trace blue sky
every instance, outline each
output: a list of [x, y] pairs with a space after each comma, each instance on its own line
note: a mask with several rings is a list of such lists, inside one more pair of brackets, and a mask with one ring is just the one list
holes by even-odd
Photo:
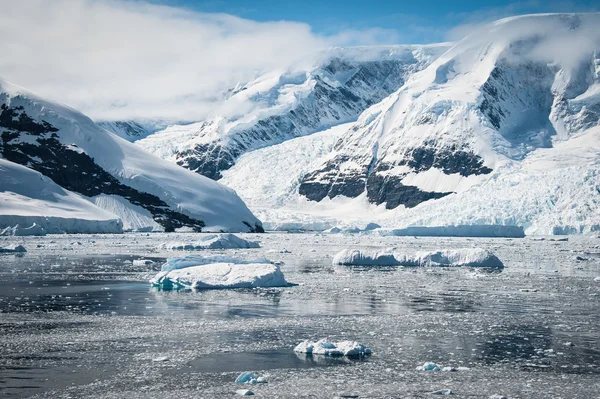
[[375, 28], [382, 29], [381, 40], [397, 43], [420, 43], [437, 42], [451, 39], [462, 31], [454, 31], [457, 26], [481, 23], [512, 15], [545, 12], [579, 12], [600, 10], [600, 0], [580, 0], [554, 1], [532, 0], [519, 2], [498, 0], [479, 1], [475, 0], [432, 0], [428, 1], [418, 0], [370, 0], [217, 0], [150, 0], [155, 3], [187, 8], [196, 11], [225, 13], [257, 21], [272, 21], [283, 20], [303, 22], [309, 24], [315, 33], [327, 35], [350, 29], [358, 30]]

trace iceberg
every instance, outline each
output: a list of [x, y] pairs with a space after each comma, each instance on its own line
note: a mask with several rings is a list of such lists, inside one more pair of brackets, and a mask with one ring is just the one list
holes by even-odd
[[219, 289], [273, 287], [284, 287], [289, 285], [280, 269], [280, 264], [271, 262], [265, 259], [259, 259], [252, 261], [239, 260], [231, 257], [211, 257], [205, 258], [197, 256], [171, 258], [162, 266], [162, 270], [149, 282], [154, 286], [164, 290], [179, 289]]
[[355, 341], [351, 341], [331, 342], [326, 339], [322, 339], [316, 342], [313, 342], [306, 340], [297, 345], [294, 349], [294, 352], [300, 353], [304, 353], [308, 355], [344, 356], [351, 357], [358, 357], [370, 355], [372, 353], [371, 349], [362, 344]]
[[248, 384], [253, 385], [261, 383], [267, 383], [267, 381], [265, 377], [261, 376], [256, 376], [254, 373], [250, 372], [243, 372], [236, 378], [235, 383], [240, 384]]
[[249, 241], [229, 233], [223, 234], [212, 234], [202, 237], [198, 241], [185, 243], [177, 242], [173, 242], [161, 244], [160, 249], [176, 250], [195, 250], [218, 249], [232, 249], [255, 248], [260, 248], [259, 242]]
[[357, 266], [455, 266], [476, 267], [503, 268], [504, 266], [498, 257], [489, 251], [481, 248], [463, 248], [461, 249], [447, 249], [425, 252], [418, 252], [412, 256], [388, 251], [350, 250], [349, 249], [343, 250], [334, 256], [332, 263], [335, 267], [336, 265]]

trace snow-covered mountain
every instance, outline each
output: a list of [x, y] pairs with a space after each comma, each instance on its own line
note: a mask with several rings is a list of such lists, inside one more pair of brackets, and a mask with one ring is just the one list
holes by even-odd
[[[0, 156], [5, 159], [2, 166], [10, 169], [8, 178], [1, 181], [0, 190], [4, 195], [12, 193], [35, 200], [46, 201], [45, 208], [34, 212], [38, 216], [56, 216], [47, 212], [49, 201], [64, 209], [64, 216], [74, 210], [72, 218], [78, 218], [77, 214], [99, 214], [98, 220], [112, 220], [121, 219], [126, 229], [171, 231], [180, 227], [196, 231], [262, 231], [261, 224], [234, 191], [218, 183], [147, 153], [140, 148], [108, 132], [80, 113], [63, 105], [42, 99], [8, 82], [0, 81]], [[24, 191], [15, 190], [11, 170], [26, 174], [9, 163], [23, 165], [44, 175], [66, 191], [64, 196], [57, 187], [44, 180], [25, 178], [24, 182], [34, 184]], [[2, 205], [0, 215], [19, 215]], [[84, 196], [96, 205], [82, 206], [79, 196]], [[107, 211], [97, 213], [98, 207]]]
[[163, 120], [127, 120], [123, 121], [97, 121], [96, 124], [126, 140], [131, 142], [145, 138], [149, 135], [166, 128], [170, 123]]
[[[252, 204], [251, 186], [265, 186], [254, 181], [252, 175], [257, 168], [279, 170], [278, 157], [265, 156], [259, 166], [254, 160], [269, 152], [277, 152], [276, 148], [260, 150], [240, 159], [240, 163], [226, 173], [223, 182], [234, 187], [271, 226], [309, 226], [351, 221], [355, 223], [374, 221], [387, 227], [490, 224], [519, 225], [536, 234], [593, 232], [600, 229], [600, 148], [598, 144], [600, 128], [600, 14], [547, 14], [507, 18], [488, 25], [461, 40], [422, 71], [413, 74], [401, 88], [366, 111], [330, 145], [318, 135], [305, 141], [283, 143], [294, 162], [305, 165], [294, 169], [293, 184], [295, 195], [270, 193], [275, 198], [264, 202], [279, 204], [268, 209]], [[296, 146], [309, 144], [312, 148], [330, 146], [331, 150], [319, 160], [296, 154]], [[285, 179], [277, 178], [280, 186]]]
[[327, 127], [354, 120], [366, 108], [378, 102], [402, 86], [409, 76], [424, 68], [448, 48], [448, 43], [424, 46], [402, 46], [337, 48], [327, 52], [316, 66], [308, 70], [294, 71], [274, 71], [232, 90], [220, 108], [217, 116], [202, 122], [186, 125], [175, 125], [135, 142], [149, 152], [213, 179], [220, 179], [222, 171], [231, 168], [239, 156], [245, 152], [269, 146], [322, 130]]

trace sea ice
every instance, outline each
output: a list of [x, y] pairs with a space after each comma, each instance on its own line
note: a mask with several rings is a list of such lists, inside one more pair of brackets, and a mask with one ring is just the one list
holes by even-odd
[[252, 396], [255, 394], [252, 391], [243, 389], [239, 389], [241, 390], [236, 390], [236, 393], [241, 396]]
[[503, 263], [492, 253], [484, 249], [478, 248], [462, 248], [464, 249], [442, 250], [426, 252], [419, 252], [411, 256], [390, 251], [347, 250], [343, 250], [334, 256], [332, 263], [334, 265], [365, 266], [455, 266], [480, 267], [503, 268]]
[[170, 260], [162, 266], [162, 270], [149, 282], [154, 286], [167, 290], [184, 288], [193, 289], [215, 289], [238, 288], [277, 287], [284, 287], [288, 285], [280, 269], [280, 265], [272, 263], [266, 260], [258, 260], [254, 263], [248, 262], [236, 262], [231, 258], [227, 261], [213, 262], [209, 259], [204, 259], [200, 257], [183, 257]]
[[322, 339], [316, 342], [313, 342], [306, 340], [297, 345], [294, 349], [295, 352], [315, 355], [338, 356], [356, 357], [369, 355], [372, 353], [371, 349], [362, 344], [355, 341], [351, 341], [331, 342], [325, 339]]
[[249, 241], [229, 233], [225, 233], [223, 234], [212, 234], [202, 237], [198, 241], [185, 243], [179, 242], [173, 242], [165, 243], [160, 245], [160, 249], [177, 250], [195, 250], [218, 249], [256, 248], [260, 248], [259, 242]]

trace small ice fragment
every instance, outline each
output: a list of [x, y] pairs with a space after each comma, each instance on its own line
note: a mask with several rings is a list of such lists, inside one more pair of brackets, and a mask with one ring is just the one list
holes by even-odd
[[133, 260], [133, 265], [136, 266], [141, 266], [150, 265], [154, 263], [152, 260], [144, 259], [135, 259], [137, 260]]
[[594, 278], [595, 283], [596, 282], [600, 282], [600, 276], [598, 276]]
[[567, 346], [576, 346], [571, 342], [566, 342], [562, 345]]
[[448, 389], [442, 389], [435, 391], [431, 392], [431, 394], [438, 395], [442, 395], [446, 396], [451, 395], [453, 394], [452, 390]]
[[430, 371], [439, 371], [442, 369], [441, 366], [431, 362], [426, 362], [421, 366], [417, 367], [417, 370]]
[[164, 362], [169, 361], [169, 357], [165, 356], [160, 356], [162, 357], [158, 357], [151, 360], [154, 362]]
[[442, 368], [442, 371], [449, 372], [454, 372], [458, 371], [455, 367], [447, 366]]
[[266, 377], [257, 377], [254, 373], [250, 372], [243, 372], [236, 378], [235, 383], [240, 384], [249, 384], [253, 385], [259, 383], [265, 383], [267, 382], [265, 378]]
[[252, 396], [255, 394], [252, 391], [244, 389], [239, 389], [241, 390], [236, 390], [236, 392], [238, 395], [245, 396]]
[[503, 395], [498, 394], [494, 394], [490, 396], [489, 399], [507, 399], [507, 397]]

